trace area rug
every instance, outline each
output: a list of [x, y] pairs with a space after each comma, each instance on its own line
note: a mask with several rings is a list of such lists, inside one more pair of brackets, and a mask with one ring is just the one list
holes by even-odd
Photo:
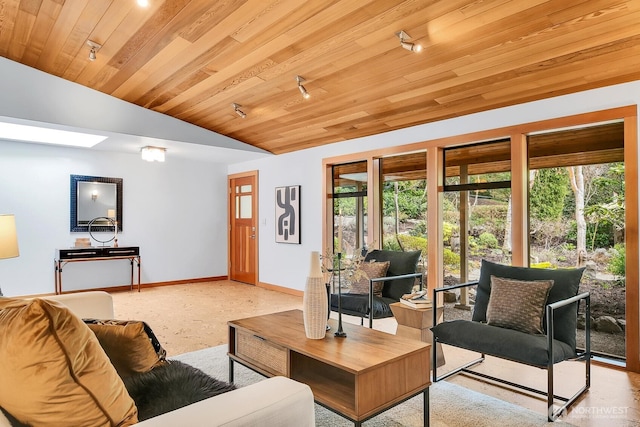
[[[501, 400], [443, 381], [430, 386], [430, 403], [431, 427], [489, 427], [506, 426], [533, 427], [544, 426], [567, 427], [572, 425], [561, 421], [549, 423], [543, 413], [537, 413]], [[418, 427], [423, 425], [423, 397], [419, 395], [363, 423], [364, 427]], [[228, 369], [227, 344], [171, 357], [196, 367], [217, 379], [228, 381]], [[316, 403], [316, 426], [329, 427], [350, 427], [352, 423]], [[242, 387], [263, 380], [262, 376], [236, 363], [234, 367], [235, 385]]]

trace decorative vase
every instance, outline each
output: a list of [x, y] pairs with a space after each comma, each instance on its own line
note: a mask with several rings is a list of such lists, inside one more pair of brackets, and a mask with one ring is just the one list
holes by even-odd
[[325, 338], [328, 313], [328, 306], [327, 291], [320, 265], [320, 259], [319, 252], [315, 251], [311, 253], [311, 261], [310, 272], [306, 282], [303, 298], [303, 318], [306, 336], [310, 339], [321, 339]]

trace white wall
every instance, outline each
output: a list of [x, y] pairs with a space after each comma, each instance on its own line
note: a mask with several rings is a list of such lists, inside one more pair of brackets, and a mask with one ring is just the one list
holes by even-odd
[[[229, 173], [237, 173], [252, 170], [259, 170], [259, 206], [260, 212], [259, 243], [260, 247], [259, 278], [261, 282], [302, 290], [308, 272], [310, 251], [323, 251], [321, 236], [322, 207], [321, 181], [322, 177], [321, 162], [323, 158], [386, 147], [401, 145], [525, 123], [630, 105], [640, 104], [640, 81], [628, 83], [514, 106], [418, 126], [405, 129], [260, 160], [234, 164], [229, 167]], [[301, 185], [301, 211], [302, 243], [298, 245], [275, 243], [274, 232], [274, 187], [284, 185]]]
[[[54, 249], [72, 246], [76, 237], [88, 237], [88, 233], [69, 233], [70, 195], [70, 174], [123, 178], [123, 233], [119, 235], [119, 246], [140, 246], [142, 263], [142, 283], [149, 283], [227, 275], [226, 215], [226, 165], [190, 161], [170, 158], [164, 163], [149, 163], [141, 160], [138, 155], [0, 141], [0, 213], [12, 213], [16, 215], [20, 257], [0, 261], [0, 286], [5, 296], [54, 293]], [[63, 285], [66, 290], [129, 284], [129, 261], [118, 261], [77, 263], [67, 264], [63, 269]]]

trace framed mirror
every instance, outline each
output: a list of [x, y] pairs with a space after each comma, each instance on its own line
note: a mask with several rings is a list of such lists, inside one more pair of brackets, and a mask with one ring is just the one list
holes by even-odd
[[70, 175], [70, 232], [88, 232], [88, 226], [92, 219], [99, 218], [92, 224], [92, 231], [113, 232], [113, 228], [107, 218], [114, 218], [117, 222], [118, 231], [121, 232], [123, 228], [122, 213], [123, 187], [121, 178], [114, 178], [77, 175]]

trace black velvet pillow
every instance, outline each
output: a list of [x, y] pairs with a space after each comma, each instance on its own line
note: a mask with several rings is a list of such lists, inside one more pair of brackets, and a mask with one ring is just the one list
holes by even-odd
[[[480, 275], [472, 318], [473, 321], [486, 322], [486, 312], [491, 290], [491, 276], [527, 281], [553, 280], [554, 284], [549, 292], [547, 300], [548, 304], [572, 297], [577, 294], [584, 268], [574, 269], [545, 269], [509, 266], [490, 262], [486, 260], [482, 260]], [[556, 310], [554, 321], [554, 329], [555, 339], [565, 342], [575, 349], [576, 343], [577, 313], [577, 304], [575, 303]], [[544, 329], [546, 332], [546, 314], [543, 319], [544, 323]]]
[[142, 421], [214, 396], [236, 389], [234, 385], [215, 379], [198, 369], [182, 362], [174, 360], [168, 360], [166, 364], [158, 366], [148, 372], [137, 374], [123, 379], [127, 390], [138, 408], [138, 420]]
[[[409, 251], [405, 252], [382, 250], [373, 250], [366, 255], [365, 262], [373, 261], [380, 262], [384, 262], [389, 261], [390, 263], [386, 276], [388, 277], [401, 275], [415, 273], [418, 261], [420, 257], [421, 251]], [[410, 293], [415, 282], [415, 278], [409, 278], [390, 281], [385, 281], [382, 292], [382, 297], [391, 298], [397, 301], [406, 293]]]

